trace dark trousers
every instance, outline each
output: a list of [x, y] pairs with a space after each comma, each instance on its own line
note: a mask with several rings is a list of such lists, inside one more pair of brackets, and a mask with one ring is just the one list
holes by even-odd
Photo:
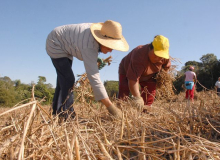
[[220, 88], [217, 88], [217, 95], [220, 96]]
[[[73, 108], [73, 101], [74, 103], [73, 96], [73, 92], [71, 92], [71, 88], [72, 89], [75, 82], [75, 77], [72, 70], [72, 60], [71, 60], [67, 58], [59, 58], [55, 59], [52, 59], [52, 62], [56, 70], [57, 76], [57, 82], [54, 96], [53, 101], [53, 106], [52, 104], [53, 110], [53, 114], [57, 114], [63, 111], [69, 110], [74, 111]], [[61, 103], [61, 105], [59, 104], [58, 103], [59, 100]]]

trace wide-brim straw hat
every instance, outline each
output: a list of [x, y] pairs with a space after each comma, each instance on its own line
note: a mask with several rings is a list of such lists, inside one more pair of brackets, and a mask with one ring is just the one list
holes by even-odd
[[108, 20], [103, 23], [93, 23], [90, 28], [92, 33], [92, 34], [97, 41], [102, 45], [111, 49], [122, 51], [127, 51], [129, 50], [129, 46], [127, 42], [123, 36], [122, 33], [122, 27], [120, 23], [110, 20]]

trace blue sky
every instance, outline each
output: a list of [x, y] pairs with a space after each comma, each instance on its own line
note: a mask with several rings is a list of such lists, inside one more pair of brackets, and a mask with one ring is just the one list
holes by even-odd
[[[128, 0], [82, 0], [78, 1], [70, 0], [16, 0], [1, 1], [0, 10], [0, 68], [0, 77], [8, 76], [13, 80], [20, 79], [22, 83], [30, 84], [33, 80], [36, 84], [38, 80], [38, 76], [46, 76], [47, 83], [51, 83], [55, 88], [56, 78], [56, 73], [50, 59], [45, 50], [45, 44], [46, 38], [50, 31], [54, 28], [61, 25], [69, 24], [91, 22], [89, 23], [103, 22], [107, 20], [113, 20], [121, 23], [123, 30], [123, 34], [127, 41], [130, 47], [128, 52], [113, 51], [111, 54], [104, 55], [100, 53], [100, 58], [106, 58], [111, 55], [113, 56], [113, 63], [109, 66], [100, 71], [102, 81], [107, 80], [118, 80], [118, 66], [122, 58], [126, 55], [134, 48], [139, 45], [150, 43], [155, 35], [161, 34], [167, 37], [170, 42], [170, 56], [179, 59], [182, 63], [175, 63], [180, 70], [186, 61], [200, 61], [201, 56], [210, 53], [214, 53], [220, 60], [220, 0], [184, 0], [180, 1], [174, 0], [138, 0], [134, 1]], [[83, 62], [74, 59], [72, 67], [75, 75], [85, 73]]]

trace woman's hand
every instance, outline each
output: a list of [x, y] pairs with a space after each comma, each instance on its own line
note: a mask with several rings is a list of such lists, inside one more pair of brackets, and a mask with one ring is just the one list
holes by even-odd
[[122, 118], [122, 114], [121, 110], [114, 105], [112, 103], [109, 98], [105, 98], [105, 99], [100, 100], [107, 108], [108, 112], [114, 116], [114, 117], [122, 119], [120, 118]]

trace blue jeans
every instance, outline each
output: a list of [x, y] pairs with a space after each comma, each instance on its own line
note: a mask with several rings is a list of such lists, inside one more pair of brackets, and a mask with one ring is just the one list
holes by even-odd
[[63, 111], [70, 110], [68, 111], [74, 112], [73, 106], [74, 98], [72, 90], [73, 86], [75, 82], [75, 77], [72, 70], [72, 60], [71, 60], [67, 58], [62, 58], [52, 59], [51, 57], [52, 61], [52, 62], [56, 70], [57, 76], [57, 82], [54, 96], [53, 101], [53, 106], [52, 104], [53, 110], [53, 114], [57, 114]]

